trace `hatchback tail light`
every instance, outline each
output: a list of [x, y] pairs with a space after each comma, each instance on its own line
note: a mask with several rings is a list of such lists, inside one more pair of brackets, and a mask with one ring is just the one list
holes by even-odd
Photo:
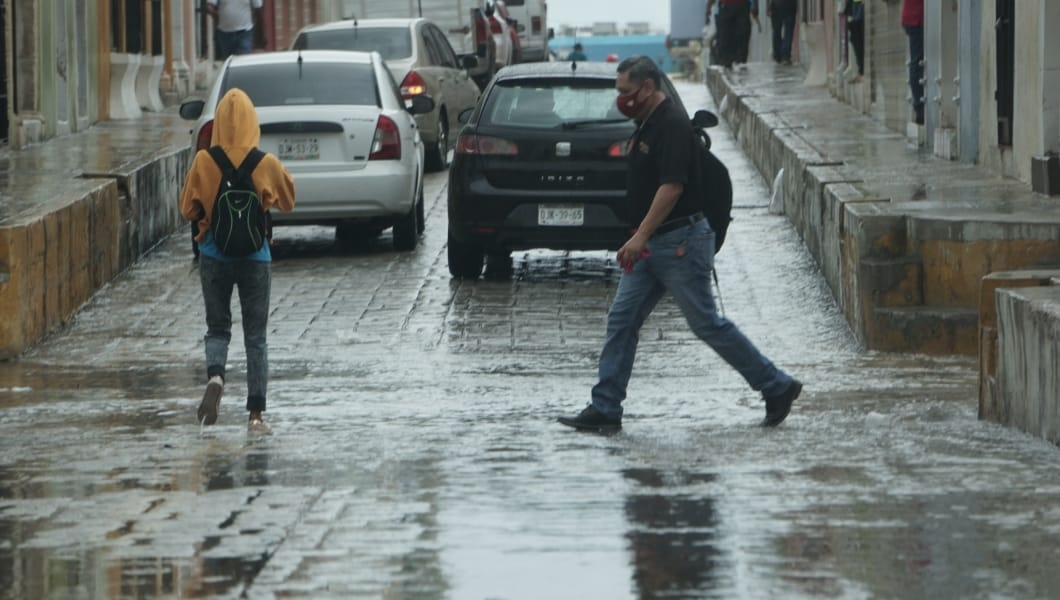
[[200, 130], [196, 140], [196, 150], [207, 150], [211, 145], [212, 131], [213, 129], [214, 121], [210, 120], [205, 123]]
[[388, 117], [381, 115], [378, 118], [377, 125], [374, 133], [369, 160], [385, 160], [392, 159], [396, 160], [401, 158], [401, 150], [400, 133], [398, 128], [394, 121]]
[[501, 24], [497, 17], [492, 17], [490, 20], [490, 29], [493, 34], [502, 34], [502, 29]]
[[518, 154], [518, 148], [516, 144], [510, 141], [494, 137], [473, 135], [462, 135], [458, 139], [455, 151], [458, 154], [477, 155], [499, 155], [514, 156]]
[[420, 74], [413, 70], [408, 73], [403, 80], [400, 86], [400, 92], [403, 99], [408, 100], [415, 96], [426, 93], [426, 82]]
[[607, 155], [610, 157], [617, 158], [625, 157], [628, 153], [628, 141], [617, 141], [610, 145], [607, 151]]

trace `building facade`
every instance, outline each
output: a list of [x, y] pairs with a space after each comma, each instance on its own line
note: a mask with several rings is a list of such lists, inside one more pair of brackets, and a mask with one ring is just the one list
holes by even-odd
[[[218, 67], [213, 58], [213, 23], [205, 11], [206, 0], [0, 0], [0, 77], [0, 141], [14, 148], [82, 130], [102, 120], [140, 118], [145, 111], [161, 111], [187, 96], [210, 86]], [[328, 19], [325, 0], [264, 0], [263, 16], [258, 25], [263, 29], [266, 50], [286, 47], [300, 27]]]
[[[1060, 24], [1060, 2], [1040, 0], [924, 0], [924, 87], [925, 117], [923, 125], [914, 124], [908, 73], [908, 39], [900, 23], [902, 0], [865, 0], [864, 76], [856, 82], [842, 75], [854, 56], [848, 42], [845, 16], [839, 12], [846, 0], [803, 0], [800, 21], [802, 55], [810, 70], [821, 68], [834, 95], [897, 131], [906, 132], [912, 140], [941, 157], [981, 165], [1004, 176], [1018, 179], [1040, 191], [1060, 188], [1060, 180], [1040, 190], [1043, 164], [1054, 164], [1060, 148], [1060, 37], [1052, 33]], [[811, 56], [814, 46], [825, 49]]]

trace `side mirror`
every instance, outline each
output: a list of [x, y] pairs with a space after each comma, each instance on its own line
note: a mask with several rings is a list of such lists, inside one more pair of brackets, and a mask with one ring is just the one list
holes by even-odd
[[180, 117], [186, 120], [196, 120], [201, 116], [205, 105], [205, 101], [201, 99], [193, 99], [182, 102], [179, 109]]
[[459, 123], [463, 124], [467, 124], [470, 120], [471, 116], [474, 112], [474, 108], [467, 108], [458, 113], [458, 119]]
[[473, 54], [466, 55], [461, 55], [461, 65], [463, 69], [468, 70], [472, 70], [476, 69], [479, 65], [478, 57]]
[[421, 94], [412, 97], [410, 103], [406, 108], [407, 112], [413, 115], [429, 113], [434, 110], [435, 106], [434, 99], [427, 95]]
[[702, 128], [708, 128], [717, 126], [719, 123], [719, 119], [713, 112], [706, 110], [697, 110], [693, 117], [692, 123], [695, 127]]

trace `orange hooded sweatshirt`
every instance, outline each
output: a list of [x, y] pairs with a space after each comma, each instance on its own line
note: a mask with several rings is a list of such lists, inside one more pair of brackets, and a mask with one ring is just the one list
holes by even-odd
[[[252, 148], [260, 143], [260, 128], [256, 112], [252, 102], [245, 92], [234, 87], [224, 95], [216, 108], [210, 145], [219, 145], [225, 152], [232, 164], [238, 167]], [[194, 158], [186, 178], [179, 200], [179, 208], [184, 219], [189, 221], [198, 219], [198, 234], [195, 239], [201, 243], [210, 229], [214, 202], [221, 180], [221, 170], [206, 150], [200, 150]], [[295, 202], [293, 178], [274, 155], [267, 153], [252, 173], [252, 178], [264, 209], [292, 210]]]

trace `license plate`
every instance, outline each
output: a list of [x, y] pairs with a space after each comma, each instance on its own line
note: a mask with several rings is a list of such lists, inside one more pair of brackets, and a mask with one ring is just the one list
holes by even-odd
[[584, 207], [581, 205], [543, 205], [539, 205], [538, 218], [538, 224], [544, 226], [581, 226], [584, 222]]
[[319, 143], [317, 138], [284, 138], [279, 142], [277, 154], [278, 158], [282, 160], [314, 160], [320, 158]]

